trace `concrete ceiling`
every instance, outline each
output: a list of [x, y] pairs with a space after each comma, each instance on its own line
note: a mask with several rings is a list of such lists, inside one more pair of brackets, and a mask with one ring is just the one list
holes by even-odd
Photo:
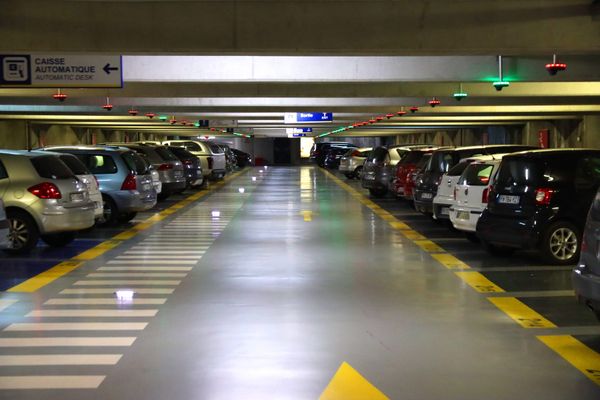
[[[123, 54], [124, 87], [120, 89], [64, 89], [69, 97], [63, 104], [51, 99], [56, 89], [0, 89], [0, 118], [30, 119], [35, 123], [61, 123], [182, 135], [207, 134], [192, 126], [172, 126], [167, 122], [142, 116], [147, 112], [192, 121], [208, 118], [217, 129], [234, 128], [236, 132], [270, 136], [284, 136], [286, 127], [298, 126], [283, 124], [283, 112], [334, 112], [334, 123], [313, 126], [315, 135], [417, 105], [420, 111], [390, 118], [349, 131], [351, 135], [385, 135], [424, 129], [445, 129], [496, 124], [521, 124], [534, 118], [562, 119], [600, 112], [600, 21], [592, 1], [565, 0], [527, 1], [407, 1], [239, 1], [65, 1], [51, 5], [40, 1], [4, 1], [0, 21], [0, 53], [31, 52], [62, 52]], [[551, 77], [544, 69], [555, 51], [568, 70]], [[503, 54], [503, 73], [510, 86], [498, 92], [490, 84], [498, 78], [497, 54]], [[452, 96], [460, 87], [469, 96], [458, 102]], [[108, 113], [101, 108], [108, 95], [115, 108]], [[435, 96], [442, 103], [433, 109], [426, 103]], [[126, 113], [132, 107], [141, 112], [133, 118]]]

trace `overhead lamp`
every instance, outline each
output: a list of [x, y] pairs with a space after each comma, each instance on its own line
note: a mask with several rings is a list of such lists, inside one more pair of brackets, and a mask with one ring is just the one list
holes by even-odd
[[52, 98], [60, 102], [64, 102], [67, 98], [68, 97], [67, 94], [61, 93], [61, 88], [57, 89], [57, 93], [53, 94]]
[[368, 122], [371, 124], [376, 123], [374, 122], [378, 122], [374, 119], [370, 119]]
[[427, 103], [433, 108], [437, 106], [437, 105], [441, 104], [441, 101], [435, 97], [434, 97]]
[[398, 111], [395, 113], [399, 116], [402, 116], [406, 114], [406, 110], [405, 112], [404, 107], [401, 107], [400, 111]]
[[556, 54], [553, 54], [553, 59], [552, 63], [549, 63], [545, 65], [545, 67], [549, 74], [552, 76], [556, 75], [559, 71], [563, 71], [567, 69], [567, 65], [568, 64], [564, 63], [557, 62], [557, 58]]
[[166, 121], [168, 120], [168, 116], [164, 115], [161, 115], [158, 117], [160, 121]]
[[107, 111], [111, 111], [113, 109], [113, 105], [110, 102], [110, 100], [108, 96], [106, 98], [106, 103], [101, 107]]
[[169, 121], [171, 125], [173, 125], [177, 123], [177, 121], [175, 117], [173, 116]]
[[386, 114], [386, 118], [389, 119], [395, 116], [394, 115], [393, 113], [392, 113], [388, 113], [390, 114]]
[[465, 98], [469, 95], [465, 92], [463, 92], [462, 87], [462, 83], [459, 83], [459, 86], [458, 91], [453, 94], [453, 98], [454, 96], [455, 100], [460, 101], [464, 98]]
[[502, 57], [501, 55], [498, 55], [498, 68], [499, 74], [498, 72], [499, 77], [498, 81], [493, 82], [493, 84], [492, 84], [497, 91], [501, 91], [504, 88], [509, 86], [511, 84], [507, 81], [504, 81], [503, 78]]
[[156, 115], [155, 113], [149, 112], [144, 115], [150, 119], [153, 119]]
[[415, 106], [413, 106], [409, 108], [410, 112], [413, 113], [417, 112], [419, 109], [419, 107]]
[[385, 118], [382, 116], [378, 116], [374, 119], [376, 119], [376, 121], [381, 121]]
[[139, 111], [133, 108], [131, 108], [128, 110], [128, 114], [132, 116], [137, 116], [139, 112]]

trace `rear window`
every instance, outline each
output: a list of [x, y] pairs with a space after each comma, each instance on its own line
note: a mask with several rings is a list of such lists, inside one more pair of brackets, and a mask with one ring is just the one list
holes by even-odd
[[109, 174], [113, 174], [117, 173], [117, 167], [112, 157], [110, 156], [99, 154], [78, 154], [77, 156], [82, 162], [89, 169], [92, 174], [96, 175]]
[[431, 154], [430, 153], [428, 154], [424, 154], [420, 161], [416, 164], [416, 168], [418, 169], [422, 169], [426, 167], [426, 166], [429, 162], [431, 158]]
[[424, 153], [420, 151], [410, 151], [405, 154], [401, 161], [402, 165], [411, 164], [415, 164], [421, 160], [421, 159], [425, 153]]
[[50, 179], [65, 179], [72, 178], [74, 174], [65, 163], [64, 163], [56, 156], [42, 156], [38, 157], [31, 158], [31, 162], [40, 177]]
[[74, 174], [79, 175], [90, 175], [91, 173], [85, 165], [75, 156], [67, 154], [65, 154], [58, 157], [71, 169]]
[[221, 147], [217, 145], [212, 143], [208, 143], [208, 145], [212, 153], [222, 153], [224, 152], [222, 148]]
[[139, 175], [147, 174], [147, 169], [148, 167], [144, 159], [137, 154], [133, 152], [126, 152], [122, 154], [122, 157], [127, 166], [129, 170], [134, 172]]
[[173, 147], [171, 146], [167, 149], [176, 156], [180, 158], [194, 158], [195, 156], [187, 150], [185, 148], [179, 147]]
[[134, 151], [141, 156], [146, 159], [149, 163], [154, 164], [160, 164], [164, 161], [163, 160], [154, 149], [143, 147], [130, 147], [130, 149]]
[[377, 147], [379, 148], [375, 148], [370, 154], [369, 157], [369, 161], [372, 162], [384, 162], [388, 156], [388, 150], [382, 147]]
[[201, 152], [205, 151], [200, 144], [193, 142], [189, 141], [191, 142], [177, 143], [173, 143], [174, 146], [179, 146], [183, 147], [189, 151]]
[[448, 170], [447, 175], [452, 176], [460, 176], [463, 172], [470, 164], [472, 162], [464, 161], [459, 163]]
[[179, 159], [168, 149], [164, 147], [155, 147], [154, 149], [163, 160], [168, 161], [179, 161]]
[[465, 185], [478, 186], [484, 186], [489, 184], [491, 174], [493, 170], [493, 165], [487, 164], [482, 164], [476, 163], [468, 166], [463, 173], [459, 182], [459, 184]]
[[432, 156], [429, 164], [427, 170], [431, 172], [437, 172], [446, 173], [451, 167], [455, 165], [456, 162], [453, 156], [453, 152], [435, 152]]
[[501, 166], [496, 179], [496, 183], [501, 186], [507, 187], [512, 185], [515, 186], [526, 186], [535, 185], [539, 180], [540, 176], [543, 172], [541, 166], [537, 163], [533, 161], [521, 159], [504, 159], [501, 164]]

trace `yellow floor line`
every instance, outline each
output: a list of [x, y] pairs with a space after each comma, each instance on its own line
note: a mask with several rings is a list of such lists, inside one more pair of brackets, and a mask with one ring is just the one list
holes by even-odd
[[600, 354], [591, 349], [573, 337], [568, 335], [548, 336], [537, 336], [537, 338], [557, 353], [595, 383], [600, 386]]
[[340, 367], [320, 397], [319, 400], [387, 400], [389, 398], [367, 380], [357, 371], [348, 364], [344, 362]]
[[481, 293], [493, 293], [504, 292], [504, 290], [500, 287], [488, 279], [482, 274], [478, 272], [469, 271], [465, 272], [456, 272], [454, 273], [466, 283], [477, 291]]
[[227, 177], [222, 181], [216, 184], [205, 191], [193, 194], [182, 200], [139, 223], [128, 230], [120, 233], [90, 249], [84, 251], [68, 260], [62, 262], [39, 274], [17, 285], [6, 290], [9, 292], [34, 292], [79, 267], [86, 261], [92, 260], [100, 256], [118, 246], [124, 241], [132, 238], [142, 231], [147, 229], [188, 205], [197, 200], [222, 187], [228, 182], [242, 174], [245, 170], [243, 169]]
[[525, 328], [556, 328], [556, 325], [514, 297], [489, 297], [487, 299], [511, 318]]
[[431, 256], [447, 268], [450, 269], [470, 269], [470, 266], [460, 260], [454, 256], [450, 254], [446, 253], [439, 253], [437, 254], [432, 254]]

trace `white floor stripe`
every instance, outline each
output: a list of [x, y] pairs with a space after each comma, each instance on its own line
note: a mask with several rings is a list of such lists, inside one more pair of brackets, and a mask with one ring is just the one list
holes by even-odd
[[166, 264], [164, 265], [173, 264], [195, 264], [198, 262], [195, 260], [148, 260], [142, 259], [138, 261], [132, 260], [112, 260], [107, 262], [107, 264], [130, 264], [134, 265], [141, 264], [157, 264], [161, 265]]
[[206, 253], [206, 251], [200, 250], [157, 250], [148, 249], [144, 250], [129, 250], [124, 252], [123, 254], [139, 254], [146, 255], [144, 254], [151, 255], [164, 255], [168, 254], [179, 255], [202, 255]]
[[0, 299], [0, 311], [2, 311], [7, 308], [19, 301], [16, 299]]
[[125, 323], [15, 323], [11, 324], [4, 329], [4, 331], [130, 331], [143, 330], [149, 324], [145, 322], [139, 323], [123, 322]]
[[39, 354], [37, 355], [0, 355], [0, 366], [39, 366], [62, 365], [116, 365], [122, 356], [122, 354]]
[[[70, 288], [71, 289], [64, 289], [58, 294], [69, 295], [79, 295], [102, 294], [114, 294], [117, 288], [78, 288], [74, 289]], [[134, 290], [136, 294], [161, 294], [159, 295], [171, 294], [175, 291], [171, 288], [135, 288]], [[117, 289], [128, 289], [122, 286]]]
[[0, 347], [126, 347], [131, 346], [136, 339], [136, 337], [35, 337], [33, 338], [0, 338]]
[[[171, 251], [175, 250], [190, 251], [205, 251], [211, 246], [209, 245], [192, 243], [192, 244], [181, 245], [177, 243], [161, 243], [161, 251]], [[158, 244], [149, 244], [147, 245], [140, 245], [132, 247], [129, 251], [148, 251], [156, 250]]]
[[98, 388], [106, 376], [98, 375], [84, 375], [40, 376], [31, 375], [29, 376], [0, 376], [0, 389], [13, 389], [17, 390], [32, 389], [93, 389]]
[[116, 277], [121, 278], [184, 278], [188, 273], [171, 273], [167, 272], [163, 273], [145, 272], [121, 272], [111, 273], [109, 272], [105, 273], [102, 272], [98, 273], [90, 273], [85, 277], [92, 278], [112, 278]]
[[167, 298], [134, 298], [133, 300], [121, 301], [114, 297], [109, 298], [56, 298], [47, 300], [43, 305], [122, 305], [124, 302], [128, 305], [160, 305], [165, 304]]
[[48, 317], [52, 318], [59, 317], [57, 318], [66, 317], [121, 317], [131, 318], [142, 317], [153, 317], [157, 315], [158, 310], [154, 309], [144, 310], [122, 310], [88, 309], [65, 310], [62, 309], [58, 310], [34, 310], [25, 315], [25, 317], [32, 317], [43, 318]]
[[143, 254], [125, 255], [121, 255], [115, 258], [117, 260], [125, 259], [126, 260], [141, 260], [145, 261], [149, 259], [160, 260], [167, 260], [188, 259], [192, 259], [199, 260], [201, 257], [201, 255], [196, 255], [192, 254], [184, 255], [166, 254], [161, 256], [160, 254], [151, 254], [141, 253]]
[[133, 286], [137, 285], [154, 286], [158, 286], [162, 285], [169, 286], [175, 286], [180, 284], [182, 280], [81, 280], [74, 283], [75, 286], [103, 286], [110, 285], [123, 290], [123, 286], [127, 286], [129, 285]]
[[133, 272], [140, 271], [166, 271], [170, 272], [177, 271], [190, 271], [195, 267], [186, 267], [176, 266], [160, 267], [142, 266], [120, 267], [108, 267], [104, 266], [97, 269], [99, 271], [129, 271]]

